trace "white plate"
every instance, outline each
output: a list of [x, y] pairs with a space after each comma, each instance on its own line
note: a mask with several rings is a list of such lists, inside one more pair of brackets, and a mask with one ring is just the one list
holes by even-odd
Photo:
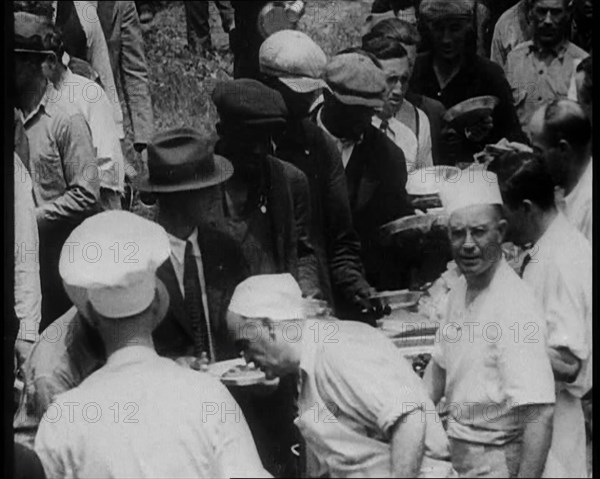
[[209, 364], [208, 369], [208, 373], [220, 379], [222, 383], [226, 385], [241, 386], [257, 385], [258, 384], [273, 385], [278, 383], [278, 378], [267, 380], [264, 372], [258, 369], [251, 370], [245, 373], [241, 376], [236, 377], [224, 378], [223, 375], [224, 374], [231, 369], [237, 366], [242, 366], [246, 365], [246, 361], [242, 358], [237, 358], [229, 360], [222, 361]]

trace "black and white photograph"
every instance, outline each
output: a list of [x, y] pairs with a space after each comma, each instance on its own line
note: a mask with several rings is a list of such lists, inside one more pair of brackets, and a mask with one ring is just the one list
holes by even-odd
[[9, 0], [4, 3], [4, 195], [5, 201], [4, 444], [6, 479], [375, 478], [593, 478], [593, 187], [592, 0], [449, 0], [133, 1]]

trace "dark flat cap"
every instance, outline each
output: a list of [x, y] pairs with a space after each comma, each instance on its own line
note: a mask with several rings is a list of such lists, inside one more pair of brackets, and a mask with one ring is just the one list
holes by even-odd
[[267, 128], [285, 125], [288, 113], [284, 99], [279, 92], [266, 86], [258, 81], [251, 79], [238, 79], [217, 83], [212, 95], [212, 99], [217, 109], [221, 122], [225, 125], [232, 125], [255, 128]]

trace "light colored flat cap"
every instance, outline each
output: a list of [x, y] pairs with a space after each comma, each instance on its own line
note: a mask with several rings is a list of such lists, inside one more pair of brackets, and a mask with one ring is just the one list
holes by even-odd
[[302, 293], [298, 284], [290, 273], [280, 274], [260, 275], [252, 276], [238, 284], [233, 294], [229, 307], [229, 311], [247, 318], [267, 318], [275, 321], [282, 320], [303, 319], [307, 317], [306, 301], [302, 297]]
[[460, 171], [460, 175], [453, 175], [451, 178], [443, 180], [440, 187], [439, 195], [446, 213], [449, 216], [453, 213], [463, 208], [476, 205], [502, 205], [503, 203], [498, 183], [497, 175], [489, 170], [484, 166], [479, 164], [474, 164], [469, 167]]
[[259, 51], [259, 57], [260, 71], [265, 74], [276, 77], [294, 91], [301, 93], [308, 93], [328, 86], [322, 78], [327, 62], [327, 57], [321, 48], [306, 34], [296, 30], [281, 30], [270, 35], [262, 44]]
[[156, 270], [169, 257], [170, 249], [168, 235], [161, 226], [132, 213], [124, 211], [108, 211], [92, 216], [84, 221], [71, 233], [62, 249], [59, 264], [59, 272], [66, 286], [87, 291], [87, 299], [98, 313], [109, 318], [123, 318], [137, 314], [149, 307], [155, 296], [157, 282], [156, 277]]
[[354, 52], [340, 54], [333, 57], [326, 68], [325, 79], [330, 89], [339, 101], [347, 105], [353, 105], [380, 108], [384, 105], [384, 98], [387, 88], [386, 78], [384, 73], [368, 56]]

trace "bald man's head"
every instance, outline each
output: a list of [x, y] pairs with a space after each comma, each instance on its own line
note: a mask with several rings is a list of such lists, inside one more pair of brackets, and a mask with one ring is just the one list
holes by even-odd
[[542, 154], [548, 164], [556, 183], [562, 185], [566, 178], [570, 176], [569, 170], [576, 170], [589, 160], [591, 139], [591, 123], [586, 113], [580, 104], [571, 100], [563, 99], [553, 101], [537, 110], [530, 120], [529, 128], [532, 144], [535, 150]]

